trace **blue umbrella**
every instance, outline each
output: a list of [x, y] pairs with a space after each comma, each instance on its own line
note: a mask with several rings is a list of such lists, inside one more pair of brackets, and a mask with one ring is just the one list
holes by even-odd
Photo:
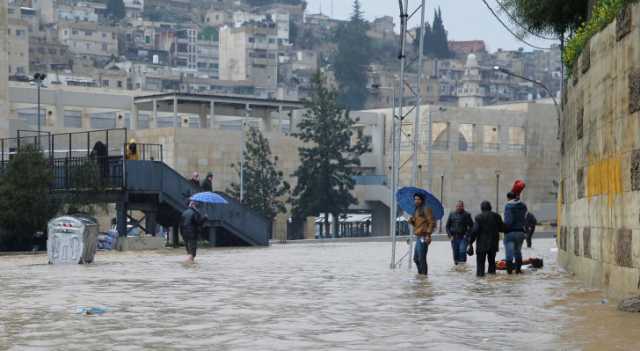
[[426, 190], [414, 187], [403, 187], [396, 194], [397, 203], [400, 208], [409, 214], [413, 215], [416, 212], [414, 199], [415, 195], [421, 195], [425, 201], [425, 207], [431, 208], [433, 215], [436, 220], [440, 220], [444, 215], [444, 209], [440, 201], [433, 195]]
[[202, 192], [194, 195], [189, 198], [193, 201], [210, 204], [226, 204], [228, 203], [223, 197], [218, 194], [211, 192]]

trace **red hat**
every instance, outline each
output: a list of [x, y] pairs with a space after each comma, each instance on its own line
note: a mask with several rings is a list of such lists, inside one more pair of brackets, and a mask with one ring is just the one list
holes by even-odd
[[516, 180], [514, 183], [514, 184], [511, 191], [512, 192], [517, 196], [519, 196], [525, 188], [526, 186], [525, 182], [522, 180]]

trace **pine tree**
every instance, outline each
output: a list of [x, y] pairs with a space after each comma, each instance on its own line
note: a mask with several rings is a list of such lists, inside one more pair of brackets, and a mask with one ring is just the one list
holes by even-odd
[[123, 0], [108, 0], [107, 3], [107, 9], [106, 11], [110, 18], [115, 21], [119, 21], [123, 19], [126, 15], [125, 5], [124, 4]]
[[556, 35], [560, 36], [577, 30], [587, 18], [594, 0], [567, 0], [563, 1], [551, 0], [503, 0], [502, 3], [505, 9], [517, 20], [517, 24], [524, 26], [526, 31], [538, 35]]
[[12, 160], [8, 164], [0, 178], [0, 227], [2, 231], [0, 235], [0, 248], [7, 250], [31, 250], [34, 236], [37, 231], [46, 231], [48, 220], [52, 218], [58, 210], [57, 202], [50, 196], [49, 186], [53, 180], [53, 174], [47, 164], [47, 160], [44, 156], [36, 147], [31, 145], [21, 148]]
[[433, 21], [431, 46], [429, 54], [434, 57], [443, 59], [451, 57], [448, 45], [448, 34], [444, 26], [441, 9], [439, 7], [434, 13], [434, 17]]
[[[283, 180], [283, 172], [277, 170], [278, 157], [272, 158], [271, 148], [268, 139], [262, 134], [258, 128], [253, 127], [248, 130], [244, 154], [245, 161], [244, 166], [244, 192], [243, 203], [261, 214], [272, 222], [279, 213], [285, 213], [286, 209], [284, 197], [289, 193], [290, 186], [287, 182]], [[240, 185], [234, 182], [227, 191], [235, 198], [240, 198]], [[239, 173], [241, 170], [236, 165], [232, 165]]]
[[337, 93], [327, 87], [323, 76], [318, 72], [313, 81], [313, 91], [311, 100], [307, 102], [306, 107], [307, 111], [298, 125], [300, 132], [294, 135], [306, 144], [299, 150], [301, 164], [294, 174], [298, 181], [293, 193], [293, 213], [295, 218], [303, 218], [325, 214], [326, 233], [329, 232], [328, 214], [332, 214], [336, 218], [341, 214], [345, 213], [351, 205], [357, 204], [357, 200], [351, 193], [355, 185], [353, 177], [359, 174], [360, 156], [369, 151], [369, 142], [363, 137], [361, 129], [357, 131], [357, 139], [352, 140], [355, 131], [354, 126], [356, 122], [352, 119], [347, 111], [343, 110], [337, 102]]
[[349, 21], [341, 25], [336, 34], [337, 46], [337, 53], [335, 59], [335, 72], [340, 91], [339, 102], [351, 109], [360, 109], [364, 107], [369, 93], [367, 88], [368, 80], [368, 68], [371, 61], [370, 55], [371, 49], [371, 41], [367, 35], [368, 25], [363, 16], [359, 0], [354, 0], [353, 13]]

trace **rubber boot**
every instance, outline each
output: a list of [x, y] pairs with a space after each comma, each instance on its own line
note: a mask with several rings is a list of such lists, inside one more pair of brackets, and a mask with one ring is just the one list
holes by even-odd
[[513, 272], [513, 263], [511, 262], [507, 262], [506, 266], [507, 272], [508, 274], [512, 274]]
[[522, 273], [521, 269], [522, 265], [522, 259], [516, 259], [515, 271], [517, 275]]

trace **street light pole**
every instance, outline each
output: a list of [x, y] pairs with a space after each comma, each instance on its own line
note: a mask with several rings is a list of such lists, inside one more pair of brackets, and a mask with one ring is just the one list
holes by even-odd
[[528, 78], [510, 71], [508, 69], [498, 66], [494, 66], [494, 70], [519, 79], [530, 82], [537, 85], [546, 91], [552, 100], [555, 107], [557, 116], [558, 132], [558, 137], [559, 137], [561, 121], [562, 119], [562, 111], [554, 95], [547, 86], [540, 81]]
[[42, 73], [35, 73], [33, 80], [36, 84], [37, 92], [37, 136], [36, 142], [39, 149], [40, 146], [41, 128], [41, 89], [43, 81], [46, 79], [46, 74]]

